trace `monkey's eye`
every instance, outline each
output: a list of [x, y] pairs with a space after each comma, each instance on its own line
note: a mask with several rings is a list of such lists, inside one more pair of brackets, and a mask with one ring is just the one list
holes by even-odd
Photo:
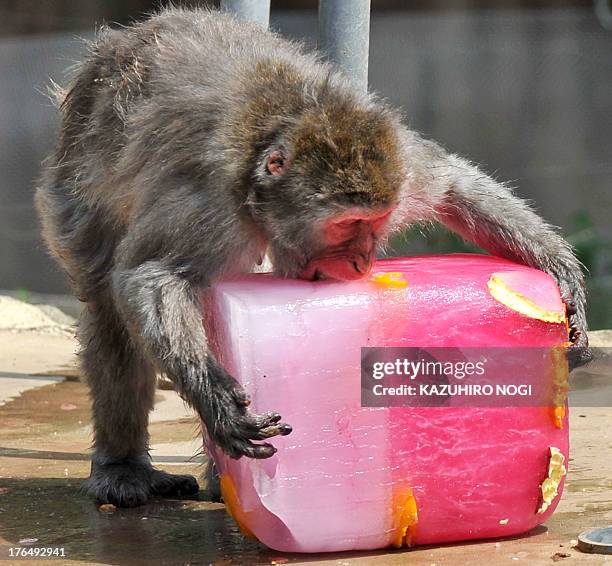
[[280, 149], [276, 149], [271, 152], [267, 158], [266, 165], [266, 169], [267, 173], [273, 176], [279, 176], [283, 174], [286, 170], [288, 165], [288, 161], [286, 156], [284, 152]]

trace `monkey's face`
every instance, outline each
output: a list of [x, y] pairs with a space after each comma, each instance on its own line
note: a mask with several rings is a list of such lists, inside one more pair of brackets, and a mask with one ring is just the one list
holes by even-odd
[[307, 263], [298, 275], [300, 278], [309, 280], [330, 279], [347, 281], [363, 278], [369, 274], [377, 254], [379, 242], [385, 237], [388, 220], [392, 210], [385, 208], [381, 210], [355, 209], [325, 219], [318, 229], [320, 245], [315, 254], [311, 254]]
[[286, 276], [315, 280], [320, 279], [353, 280], [363, 278], [369, 274], [379, 246], [387, 234], [389, 217], [395, 206], [400, 185], [404, 178], [403, 170], [392, 127], [379, 118], [361, 115], [354, 123], [314, 124], [307, 121], [267, 148], [262, 157], [256, 177], [258, 181], [254, 190], [255, 213], [268, 239], [276, 272]]

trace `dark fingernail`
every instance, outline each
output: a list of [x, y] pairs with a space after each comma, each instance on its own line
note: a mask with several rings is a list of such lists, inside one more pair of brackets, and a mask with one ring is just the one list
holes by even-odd
[[284, 436], [290, 434], [292, 431], [292, 426], [288, 424], [284, 424], [280, 426], [279, 425], [280, 434]]

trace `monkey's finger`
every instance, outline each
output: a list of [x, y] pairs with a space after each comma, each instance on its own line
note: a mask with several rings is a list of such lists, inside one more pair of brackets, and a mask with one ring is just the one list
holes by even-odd
[[234, 439], [231, 449], [233, 453], [239, 454], [236, 456], [230, 454], [232, 457], [237, 458], [244, 456], [255, 459], [265, 459], [274, 455], [278, 451], [275, 447], [268, 443], [256, 444], [247, 440]]
[[581, 332], [574, 327], [570, 327], [569, 336], [569, 341], [573, 343], [576, 343], [579, 339], [581, 335]]
[[283, 423], [275, 426], [271, 426], [258, 430], [249, 437], [253, 440], [262, 440], [276, 436], [286, 436], [292, 432], [292, 427], [288, 424]]
[[575, 303], [573, 299], [569, 299], [564, 301], [564, 302], [566, 306], [566, 315], [569, 316], [575, 315], [577, 312], [577, 308]]
[[254, 425], [258, 428], [263, 428], [268, 427], [277, 423], [282, 419], [281, 415], [275, 412], [269, 412], [262, 415], [254, 415]]
[[268, 427], [276, 424], [282, 419], [281, 415], [275, 412], [269, 412], [260, 415], [247, 411], [239, 425], [239, 429], [243, 431], [243, 432], [252, 431]]
[[263, 429], [270, 429], [279, 428], [275, 435], [281, 434], [279, 426], [280, 428], [290, 425], [277, 425], [282, 417], [276, 413], [269, 413], [264, 415], [260, 415], [248, 414], [245, 421], [242, 422], [239, 428], [241, 436], [251, 439], [259, 439], [259, 432]]
[[571, 325], [570, 332], [570, 340], [572, 343], [568, 350], [567, 355], [570, 371], [576, 368], [584, 365], [593, 359], [593, 353], [589, 346], [588, 336], [585, 330], [573, 324]]
[[288, 435], [293, 431], [292, 426], [286, 423], [282, 423], [277, 427], [280, 431], [280, 435], [284, 436]]

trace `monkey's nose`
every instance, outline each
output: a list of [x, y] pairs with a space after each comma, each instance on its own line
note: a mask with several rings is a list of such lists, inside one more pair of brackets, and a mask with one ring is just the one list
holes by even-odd
[[369, 275], [373, 265], [373, 261], [372, 256], [359, 255], [353, 260], [352, 265], [356, 272], [363, 276]]

